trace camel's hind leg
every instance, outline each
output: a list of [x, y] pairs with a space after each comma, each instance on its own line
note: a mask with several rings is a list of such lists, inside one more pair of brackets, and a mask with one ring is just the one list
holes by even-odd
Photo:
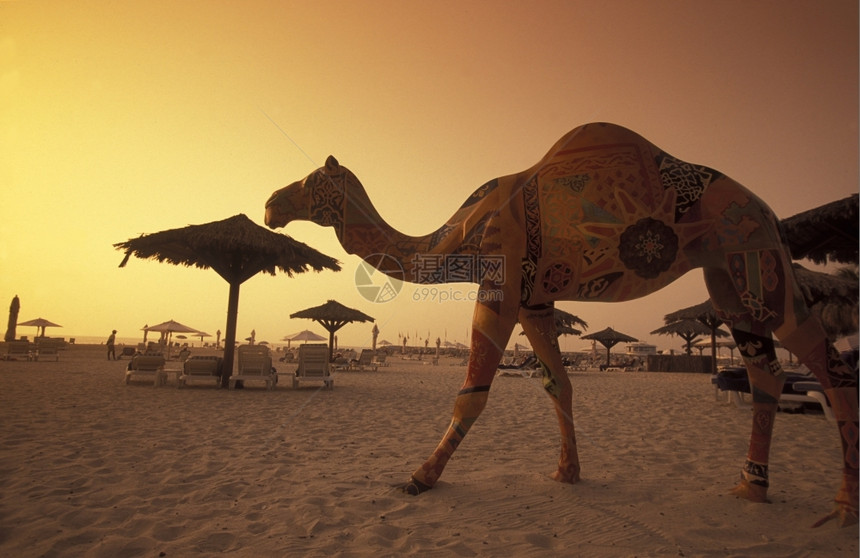
[[858, 433], [857, 382], [848, 366], [840, 360], [817, 319], [809, 313], [784, 250], [776, 248], [742, 251], [727, 254], [728, 271], [706, 268], [705, 277], [711, 297], [721, 316], [731, 327], [748, 369], [753, 393], [753, 431], [742, 481], [733, 493], [758, 502], [766, 499], [768, 454], [774, 415], [784, 379], [772, 347], [771, 332], [779, 338], [783, 345], [811, 370], [824, 388], [838, 421], [843, 451], [843, 480], [836, 499], [838, 516], [843, 524], [856, 523], [858, 506]]
[[545, 390], [552, 398], [560, 427], [562, 442], [561, 452], [557, 471], [552, 475], [555, 480], [568, 483], [574, 483], [580, 480], [580, 469], [572, 413], [572, 386], [563, 365], [559, 349], [553, 309], [551, 304], [536, 308], [520, 308], [519, 320], [542, 366]]
[[760, 317], [755, 317], [748, 305], [752, 304], [748, 294], [739, 294], [734, 285], [731, 276], [722, 270], [707, 268], [705, 272], [705, 279], [713, 303], [722, 318], [729, 326], [747, 370], [753, 399], [753, 418], [749, 449], [742, 472], [740, 484], [733, 489], [732, 494], [757, 502], [767, 502], [769, 454], [774, 420], [785, 377], [776, 357], [772, 335], [772, 325]]
[[731, 326], [731, 332], [747, 369], [752, 393], [753, 421], [748, 455], [742, 471], [741, 482], [731, 492], [736, 495], [757, 502], [767, 502], [768, 474], [768, 461], [774, 421], [780, 396], [785, 380], [785, 376], [776, 356], [773, 339], [769, 334], [763, 335], [745, 330], [743, 325]]

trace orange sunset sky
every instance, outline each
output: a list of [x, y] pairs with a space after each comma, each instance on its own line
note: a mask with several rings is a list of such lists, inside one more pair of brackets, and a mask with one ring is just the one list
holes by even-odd
[[[47, 334], [66, 337], [104, 336], [116, 328], [121, 339], [140, 339], [142, 326], [172, 319], [212, 333], [226, 328], [227, 284], [213, 272], [133, 259], [124, 269], [112, 244], [146, 233], [245, 214], [262, 225], [264, 204], [271, 192], [310, 173], [332, 153], [359, 177], [381, 214], [396, 228], [414, 235], [437, 229], [484, 181], [530, 167], [565, 132], [588, 121], [610, 121], [630, 127], [677, 157], [714, 167], [751, 188], [782, 218], [858, 192], [858, 6], [855, 0], [682, 0], [377, 1], [0, 1], [0, 323], [14, 294], [21, 298], [20, 321], [43, 317], [63, 325]], [[273, 342], [302, 329], [323, 330], [307, 320], [288, 320], [289, 314], [332, 298], [375, 317], [383, 339], [398, 343], [398, 335], [465, 342], [473, 306], [468, 302], [415, 302], [410, 284], [391, 302], [373, 305], [356, 292], [354, 275], [360, 259], [345, 254], [330, 229], [294, 222], [284, 232], [343, 262], [343, 272], [252, 278], [242, 286], [237, 336]], [[559, 304], [587, 321], [592, 332], [609, 326], [667, 349], [681, 347], [679, 339], [651, 336], [665, 313], [703, 301], [707, 296], [698, 270], [650, 297], [623, 304]], [[346, 326], [340, 333], [341, 345], [370, 345], [370, 324]], [[561, 348], [575, 351], [588, 343], [567, 337]], [[19, 334], [34, 336], [36, 328], [19, 328]], [[451, 286], [465, 295], [475, 287]]]

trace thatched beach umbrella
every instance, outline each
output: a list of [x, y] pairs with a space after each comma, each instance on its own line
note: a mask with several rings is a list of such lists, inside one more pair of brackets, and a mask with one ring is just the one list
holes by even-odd
[[675, 322], [686, 319], [692, 319], [697, 320], [707, 326], [715, 328], [723, 324], [723, 321], [718, 317], [711, 301], [709, 299], [697, 305], [681, 309], [665, 315], [663, 320], [666, 324]]
[[375, 319], [357, 310], [345, 306], [334, 300], [328, 300], [325, 304], [296, 312], [290, 315], [290, 318], [297, 318], [310, 319], [319, 323], [329, 332], [329, 360], [332, 360], [334, 345], [334, 338], [335, 332], [348, 323], [357, 322], [373, 322]]
[[858, 263], [858, 193], [849, 197], [814, 208], [784, 219], [781, 222], [793, 259], [802, 259], [807, 258], [818, 264], [829, 262]]
[[[46, 327], [62, 327], [61, 325], [54, 323], [40, 317], [36, 319], [18, 323], [17, 326], [33, 326], [37, 328], [37, 337], [45, 337], [45, 331]], [[41, 333], [39, 333], [39, 329], [41, 329]]]
[[554, 319], [558, 335], [581, 335], [582, 331], [578, 330], [575, 326], [581, 327], [583, 329], [587, 329], [588, 325], [586, 322], [577, 316], [554, 307]]
[[606, 347], [607, 353], [606, 367], [610, 366], [610, 351], [613, 346], [620, 342], [637, 342], [638, 339], [616, 331], [610, 327], [598, 332], [580, 337], [584, 339], [594, 340]]
[[202, 344], [203, 342], [203, 338], [206, 337], [212, 337], [212, 335], [202, 331], [198, 331], [193, 334], [193, 337], [199, 337], [201, 342]]
[[[554, 318], [557, 336], [566, 335], [581, 335], [582, 331], [578, 330], [574, 326], [582, 327], [583, 329], [587, 329], [588, 325], [586, 322], [579, 317], [554, 307]], [[521, 335], [525, 335], [524, 331], [519, 334]]]
[[326, 338], [309, 330], [302, 330], [300, 332], [286, 336], [282, 340], [288, 342], [288, 347], [290, 347], [292, 341], [301, 341], [305, 342], [312, 341], [322, 341]]
[[724, 337], [729, 336], [729, 333], [720, 329], [713, 330], [698, 320], [687, 318], [667, 324], [651, 332], [651, 334], [662, 335], [676, 335], [684, 340], [686, 345], [686, 354], [691, 356], [693, 347], [698, 337], [704, 335], [710, 335], [714, 333], [719, 337]]
[[664, 323], [669, 324], [688, 319], [695, 320], [707, 327], [710, 332], [712, 352], [712, 373], [716, 373], [717, 347], [717, 340], [716, 342], [718, 328], [724, 323], [717, 314], [709, 298], [702, 303], [673, 312], [664, 316]]
[[169, 230], [146, 235], [113, 245], [119, 250], [127, 252], [119, 267], [124, 267], [131, 256], [204, 269], [212, 268], [229, 283], [229, 291], [224, 356], [222, 374], [222, 386], [227, 386], [232, 372], [238, 310], [239, 290], [241, 284], [258, 273], [264, 272], [274, 276], [279, 269], [289, 276], [310, 270], [319, 271], [326, 269], [338, 271], [340, 267], [337, 261], [286, 235], [272, 232], [254, 223], [244, 215], [240, 214], [221, 221]]
[[10, 305], [9, 314], [7, 325], [7, 328], [4, 339], [7, 342], [14, 341], [16, 337], [16, 330], [17, 320], [20, 308], [20, 302], [18, 297], [16, 294], [12, 300]]
[[173, 319], [151, 326], [146, 326], [146, 331], [149, 332], [151, 331], [160, 333], [165, 341], [167, 349], [167, 356], [170, 357], [170, 352], [171, 338], [174, 333], [199, 333], [199, 331], [195, 329], [175, 321]]
[[819, 317], [829, 337], [834, 340], [839, 337], [853, 334], [858, 331], [858, 293], [860, 293], [860, 283], [856, 280], [825, 273], [809, 270], [800, 265], [795, 263], [793, 267], [802, 292], [806, 301], [812, 312]]
[[[730, 352], [730, 359], [731, 365], [734, 365], [734, 356], [733, 352], [736, 347], [736, 343], [732, 340], [728, 340], [724, 341], [717, 341], [716, 344], [717, 348], [728, 348]], [[694, 347], [698, 349], [701, 356], [701, 354], [703, 349], [707, 347], [711, 346], [711, 342], [703, 340], [698, 342], [694, 344]]]

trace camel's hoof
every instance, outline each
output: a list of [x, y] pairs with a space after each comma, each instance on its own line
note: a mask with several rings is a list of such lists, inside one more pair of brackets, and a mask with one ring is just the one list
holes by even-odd
[[839, 527], [845, 527], [858, 524], [858, 510], [842, 504], [838, 504], [835, 510], [812, 525], [813, 528], [817, 528], [833, 519], [837, 519], [837, 523]]
[[762, 503], [769, 503], [767, 496], [767, 488], [750, 483], [743, 479], [730, 493], [738, 497], [746, 499], [753, 502]]
[[580, 475], [578, 469], [574, 472], [565, 471], [561, 469], [559, 469], [551, 475], [551, 478], [556, 481], [569, 484], [574, 484], [580, 481]]
[[413, 477], [410, 477], [410, 481], [402, 486], [402, 491], [407, 494], [411, 495], [416, 496], [424, 492], [428, 491], [433, 487], [423, 483], [419, 481]]

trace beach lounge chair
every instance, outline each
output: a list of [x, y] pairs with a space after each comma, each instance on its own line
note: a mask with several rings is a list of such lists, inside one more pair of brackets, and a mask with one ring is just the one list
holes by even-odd
[[[803, 374], [791, 373], [786, 373], [786, 379], [780, 399], [780, 404], [787, 403], [814, 403], [820, 405], [827, 420], [835, 421], [834, 417], [821, 385], [814, 377]], [[710, 379], [714, 385], [718, 398], [721, 391], [729, 402], [740, 408], [748, 408], [752, 405], [750, 400], [751, 388], [746, 370], [742, 367], [733, 367], [722, 370]]]
[[5, 343], [5, 353], [3, 356], [3, 360], [33, 360], [33, 355], [29, 341], [10, 341]]
[[342, 357], [337, 357], [330, 363], [330, 367], [335, 371], [348, 371], [354, 365], [351, 361], [346, 358], [341, 356]]
[[35, 351], [34, 360], [47, 360], [52, 359], [55, 361], [59, 361], [59, 350], [63, 343], [62, 339], [41, 338], [37, 338], [35, 345], [36, 349]]
[[269, 349], [264, 345], [242, 345], [237, 348], [238, 361], [237, 361], [237, 372], [231, 376], [229, 380], [229, 386], [235, 389], [237, 382], [241, 382], [252, 381], [264, 381], [267, 389], [273, 389], [277, 381], [277, 375], [272, 366], [272, 358]]
[[374, 357], [373, 361], [377, 366], [382, 367], [388, 367], [387, 359], [387, 355], [384, 353], [377, 353]]
[[293, 388], [297, 388], [302, 381], [312, 381], [323, 382], [326, 387], [332, 390], [334, 381], [330, 373], [328, 358], [329, 358], [328, 347], [326, 344], [305, 344], [300, 346], [298, 357], [298, 367], [292, 381]]
[[183, 364], [182, 372], [179, 376], [178, 381], [178, 387], [182, 387], [190, 382], [201, 381], [214, 382], [216, 386], [220, 386], [221, 376], [222, 358], [215, 356], [190, 356]]
[[162, 356], [140, 355], [135, 355], [129, 364], [126, 372], [125, 381], [127, 385], [136, 377], [153, 378], [154, 386], [166, 385], [167, 376], [164, 370], [165, 360]]
[[372, 369], [370, 370], [377, 371], [378, 365], [374, 361], [374, 351], [370, 349], [363, 349], [358, 358], [353, 364], [352, 369], [361, 370]]
[[827, 420], [833, 422], [837, 422], [822, 387], [818, 381], [810, 380], [812, 381], [797, 381], [792, 383], [791, 386], [796, 393], [792, 394], [783, 393], [779, 401], [796, 401], [806, 403], [814, 402], [820, 405]]
[[160, 356], [164, 354], [164, 344], [159, 342], [149, 342], [146, 346], [144, 353], [146, 355], [156, 356]]

